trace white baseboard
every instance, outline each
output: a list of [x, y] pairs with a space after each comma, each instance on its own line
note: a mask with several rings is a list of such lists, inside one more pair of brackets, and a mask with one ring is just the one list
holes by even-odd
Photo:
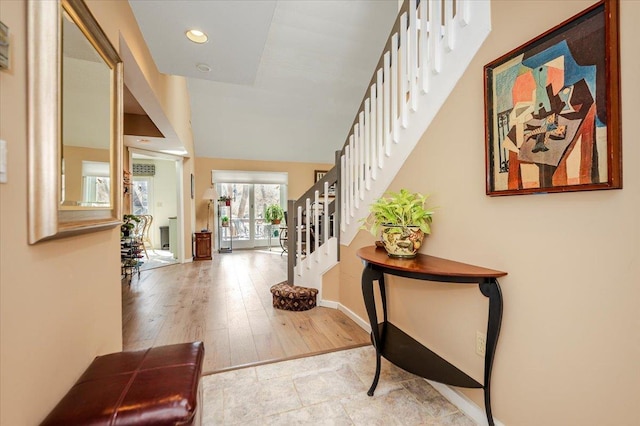
[[[470, 399], [468, 397], [457, 390], [445, 384], [425, 379], [430, 384], [450, 402], [466, 415], [476, 422], [478, 425], [487, 426], [488, 423], [485, 410], [477, 405]], [[506, 426], [501, 421], [497, 420], [494, 415], [494, 422], [496, 426]]]
[[339, 303], [334, 301], [324, 300], [320, 300], [317, 302], [317, 306], [325, 307], [335, 309], [339, 309]]
[[[454, 388], [441, 383], [425, 379], [431, 385], [450, 402], [458, 408], [462, 412], [473, 420], [479, 425], [488, 426], [485, 410], [477, 405], [465, 395]], [[372, 331], [369, 323], [361, 318], [352, 311], [340, 303], [331, 301], [321, 301], [319, 305], [337, 309], [344, 313], [359, 326], [368, 333]], [[505, 425], [494, 417], [495, 426], [505, 426]]]
[[366, 332], [371, 334], [371, 328], [369, 322], [365, 321], [352, 311], [343, 305], [337, 302], [337, 309], [344, 313]]

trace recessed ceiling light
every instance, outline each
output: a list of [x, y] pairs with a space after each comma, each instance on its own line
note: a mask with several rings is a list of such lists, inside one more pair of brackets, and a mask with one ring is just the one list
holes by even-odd
[[198, 63], [196, 66], [196, 67], [200, 72], [207, 73], [211, 71], [211, 67], [209, 65], [202, 63]]
[[186, 31], [185, 36], [190, 40], [195, 43], [200, 43], [198, 44], [206, 43], [208, 40], [208, 36], [203, 32], [199, 30], [193, 29]]

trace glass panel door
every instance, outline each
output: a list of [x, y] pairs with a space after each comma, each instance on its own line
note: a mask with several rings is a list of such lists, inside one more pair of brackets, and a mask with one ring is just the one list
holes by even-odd
[[136, 215], [153, 215], [152, 190], [152, 182], [151, 178], [145, 177], [134, 177], [133, 180], [132, 203], [132, 213]]
[[264, 219], [264, 212], [269, 205], [275, 204], [282, 205], [283, 195], [281, 189], [282, 185], [276, 184], [256, 184], [254, 187], [254, 209], [256, 213], [256, 218], [254, 222], [255, 236], [255, 246], [267, 246], [269, 242], [269, 234], [271, 234], [271, 241], [277, 241], [278, 235], [275, 231], [279, 231], [279, 226], [266, 223]]
[[255, 184], [233, 183], [220, 183], [217, 188], [219, 195], [232, 197], [232, 208], [231, 227], [230, 234], [233, 239], [233, 248], [251, 248], [267, 246], [269, 241], [269, 234], [271, 233], [271, 240], [277, 242], [277, 235], [273, 236], [278, 228], [264, 222], [264, 212], [267, 206], [274, 203], [282, 206], [286, 197], [286, 186], [278, 184]]

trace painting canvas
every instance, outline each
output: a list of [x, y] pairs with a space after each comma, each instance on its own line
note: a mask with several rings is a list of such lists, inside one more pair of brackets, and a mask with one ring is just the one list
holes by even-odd
[[621, 172], [618, 51], [617, 0], [605, 0], [595, 5], [533, 40], [485, 66], [485, 88], [487, 195], [501, 195], [621, 188]]

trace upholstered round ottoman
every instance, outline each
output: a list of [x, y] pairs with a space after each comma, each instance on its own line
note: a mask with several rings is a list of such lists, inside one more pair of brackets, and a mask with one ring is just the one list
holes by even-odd
[[293, 311], [302, 311], [311, 309], [316, 306], [316, 298], [318, 291], [317, 289], [298, 286], [291, 286], [286, 281], [270, 287], [270, 290], [273, 296], [273, 307], [279, 309]]

